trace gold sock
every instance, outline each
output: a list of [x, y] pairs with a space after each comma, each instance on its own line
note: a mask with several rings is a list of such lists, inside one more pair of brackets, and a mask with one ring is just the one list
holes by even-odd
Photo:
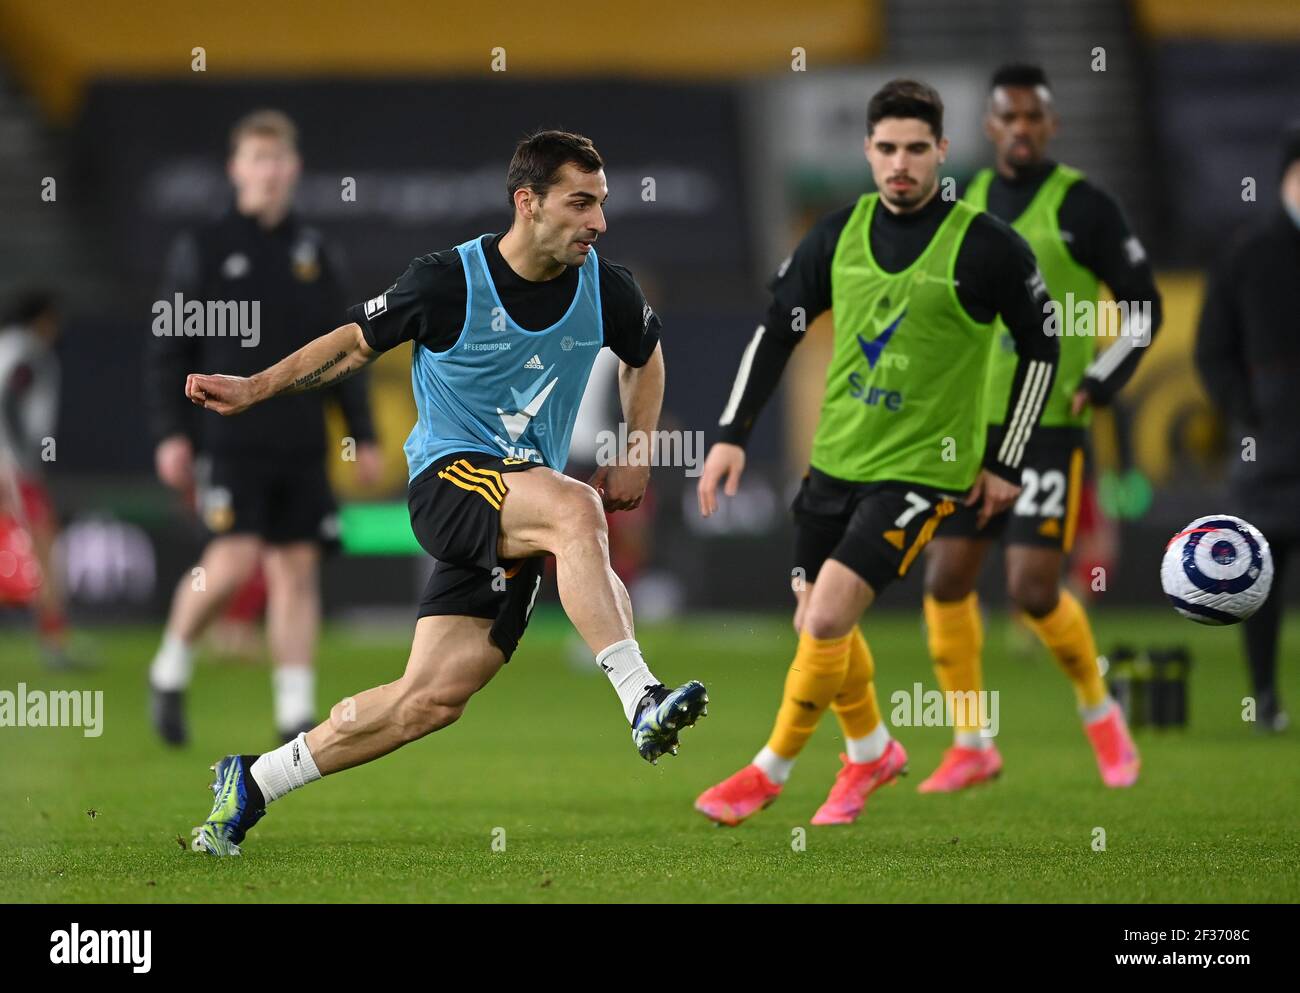
[[1081, 604], [1068, 591], [1062, 590], [1056, 608], [1040, 620], [1025, 614], [1025, 621], [1048, 649], [1073, 686], [1079, 705], [1085, 708], [1095, 708], [1107, 700], [1107, 693], [1097, 662], [1097, 650], [1089, 622]]
[[874, 661], [869, 647], [860, 629], [856, 625], [851, 633], [848, 669], [842, 685], [831, 702], [831, 708], [839, 722], [845, 738], [859, 739], [867, 736], [878, 726], [881, 720], [874, 683]]
[[[947, 702], [954, 699], [949, 693], [974, 694], [982, 689], [981, 657], [983, 634], [977, 595], [972, 592], [959, 601], [941, 602], [928, 595], [924, 596], [924, 612], [928, 635], [928, 645], [938, 682]], [[954, 726], [957, 732], [976, 733], [980, 731], [979, 719], [980, 707], [970, 705], [979, 698], [971, 695], [960, 698], [965, 704], [958, 709], [957, 717], [965, 718]]]
[[797, 651], [786, 678], [783, 699], [767, 747], [784, 758], [793, 759], [800, 753], [815, 729], [820, 718], [843, 683], [848, 669], [851, 635], [830, 639], [816, 639], [805, 632], [800, 635]]

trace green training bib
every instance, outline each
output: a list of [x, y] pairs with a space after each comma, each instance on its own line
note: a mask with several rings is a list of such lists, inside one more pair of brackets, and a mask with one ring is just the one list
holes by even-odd
[[[1064, 308], [1070, 299], [1096, 305], [1100, 283], [1093, 273], [1073, 260], [1061, 235], [1058, 218], [1059, 208], [1069, 188], [1084, 177], [1079, 171], [1058, 164], [1037, 192], [1022, 214], [1009, 224], [1030, 244], [1049, 293]], [[1087, 407], [1079, 417], [1070, 414], [1071, 398], [1097, 351], [1095, 336], [1063, 335], [1059, 339], [1060, 355], [1054, 382], [1040, 421], [1041, 426], [1086, 426], [1090, 421], [1091, 409]], [[1013, 341], [1000, 317], [997, 321], [997, 343], [989, 370], [988, 419], [990, 424], [1001, 425], [1005, 417], [1017, 361]], [[986, 210], [988, 189], [994, 174], [992, 169], [984, 169], [975, 175], [964, 194], [965, 201], [978, 210]]]
[[985, 440], [985, 400], [994, 324], [974, 322], [958, 302], [953, 272], [962, 241], [977, 211], [965, 203], [956, 203], [922, 254], [904, 271], [889, 274], [876, 265], [868, 235], [879, 195], [862, 195], [839, 237], [831, 267], [834, 348], [811, 458], [812, 466], [836, 478], [858, 482], [891, 480], [916, 483], [956, 492], [970, 488], [981, 466]]

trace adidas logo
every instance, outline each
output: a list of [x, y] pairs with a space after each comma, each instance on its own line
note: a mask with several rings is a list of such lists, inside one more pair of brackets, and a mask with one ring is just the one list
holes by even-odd
[[544, 368], [538, 354], [534, 354], [524, 365], [524, 369], [540, 370]]

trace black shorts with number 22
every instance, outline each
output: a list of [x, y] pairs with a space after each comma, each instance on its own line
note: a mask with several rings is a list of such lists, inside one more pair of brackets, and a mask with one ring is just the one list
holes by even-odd
[[[1038, 427], [1033, 432], [1024, 452], [1021, 471], [1021, 491], [1014, 504], [1006, 511], [990, 519], [983, 529], [977, 527], [978, 506], [960, 507], [944, 524], [938, 536], [998, 540], [1008, 545], [1024, 545], [1057, 549], [1069, 554], [1076, 532], [1085, 466], [1085, 439], [1082, 429], [1071, 427]], [[987, 445], [993, 450], [1001, 445], [1003, 428], [993, 425], [989, 430]]]

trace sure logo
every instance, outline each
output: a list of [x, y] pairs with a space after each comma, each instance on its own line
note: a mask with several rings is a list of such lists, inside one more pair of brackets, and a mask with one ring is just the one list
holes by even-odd
[[903, 396], [900, 391], [866, 384], [863, 376], [857, 372], [849, 373], [849, 396], [862, 401], [867, 406], [881, 406], [894, 413], [902, 408]]

